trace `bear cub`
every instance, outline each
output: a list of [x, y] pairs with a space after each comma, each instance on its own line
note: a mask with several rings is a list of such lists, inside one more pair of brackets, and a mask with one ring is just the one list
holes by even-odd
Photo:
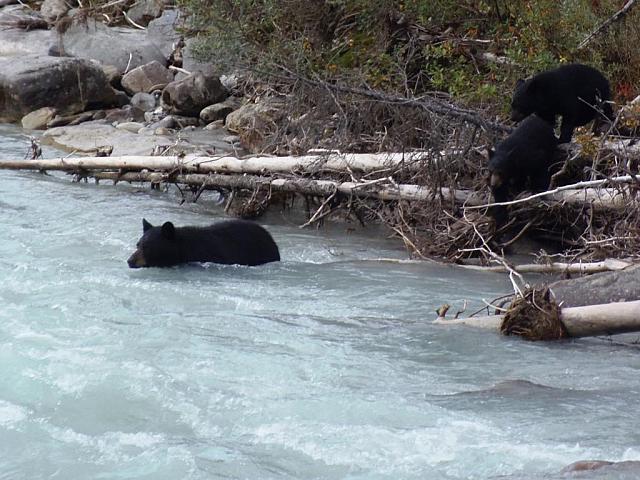
[[[548, 188], [551, 177], [551, 169], [554, 154], [558, 141], [555, 136], [553, 128], [549, 123], [534, 114], [529, 116], [504, 140], [498, 144], [495, 150], [490, 150], [488, 167], [490, 176], [489, 181], [492, 194], [495, 202], [503, 202], [509, 200], [522, 191], [528, 188], [533, 191], [542, 191]], [[506, 207], [496, 207], [493, 212], [497, 225], [502, 224], [506, 219]]]
[[190, 262], [207, 262], [253, 266], [280, 260], [279, 250], [271, 235], [261, 226], [253, 222], [242, 220], [228, 220], [204, 227], [176, 227], [169, 221], [160, 226], [153, 226], [143, 218], [143, 234], [137, 244], [137, 248], [127, 261], [130, 268], [149, 267], [167, 267]]
[[555, 119], [557, 115], [562, 116], [559, 143], [566, 143], [570, 141], [575, 127], [584, 125], [595, 119], [599, 121], [611, 121], [613, 117], [611, 106], [609, 102], [611, 95], [609, 83], [605, 77], [597, 70], [589, 66], [580, 64], [569, 64], [538, 74], [527, 80], [518, 80], [512, 100], [512, 120], [518, 121], [534, 113], [555, 127]]

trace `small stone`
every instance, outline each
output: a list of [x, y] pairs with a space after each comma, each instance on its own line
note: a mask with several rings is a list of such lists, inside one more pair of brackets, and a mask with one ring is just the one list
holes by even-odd
[[205, 130], [214, 130], [223, 128], [224, 124], [223, 120], [215, 120], [204, 127]]
[[199, 116], [205, 123], [209, 123], [218, 120], [225, 120], [226, 118], [234, 109], [231, 105], [226, 104], [224, 103], [219, 103], [208, 106], [201, 110]]
[[125, 130], [134, 133], [138, 133], [140, 129], [141, 129], [145, 126], [141, 123], [137, 122], [124, 122], [116, 125], [117, 130], [118, 129]]
[[134, 94], [130, 101], [130, 104], [135, 107], [136, 107], [145, 112], [153, 111], [157, 106], [159, 95], [152, 94], [143, 92], [139, 92]]
[[223, 137], [223, 141], [228, 143], [231, 144], [236, 144], [240, 142], [240, 137], [236, 135], [230, 135]]

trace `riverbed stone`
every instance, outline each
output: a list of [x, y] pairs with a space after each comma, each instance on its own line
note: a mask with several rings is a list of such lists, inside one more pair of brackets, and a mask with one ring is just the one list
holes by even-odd
[[154, 136], [144, 137], [123, 129], [118, 129], [113, 126], [94, 121], [75, 126], [68, 126], [53, 128], [44, 132], [41, 138], [41, 144], [50, 145], [69, 151], [74, 151], [81, 154], [93, 155], [101, 148], [113, 147], [112, 156], [133, 155], [149, 155], [156, 146], [167, 146], [172, 144], [172, 140], [165, 137], [158, 137]]
[[159, 94], [154, 94], [148, 93], [141, 92], [134, 94], [130, 101], [131, 105], [140, 109], [144, 112], [152, 111], [157, 107], [159, 99]]
[[237, 108], [233, 104], [225, 102], [210, 105], [201, 110], [199, 116], [202, 121], [206, 123], [210, 123], [217, 120], [221, 120], [224, 121], [229, 114]]
[[109, 84], [102, 70], [95, 64], [84, 59], [55, 57], [46, 57], [35, 55], [23, 55], [19, 62], [10, 57], [0, 57], [0, 121], [12, 122], [41, 107], [50, 107], [55, 109], [61, 114], [71, 114], [83, 111], [90, 105], [113, 105], [116, 100], [115, 92]]
[[128, 131], [132, 133], [137, 133], [141, 130], [140, 129], [144, 127], [144, 124], [137, 122], [124, 122], [116, 125], [116, 129], [124, 130]]
[[173, 81], [173, 73], [158, 61], [153, 61], [149, 63], [138, 67], [125, 74], [122, 78], [121, 83], [123, 87], [128, 93], [133, 94], [141, 92], [150, 93], [153, 88], [162, 88]]
[[213, 104], [218, 103], [227, 98], [228, 93], [221, 83], [218, 77], [214, 76], [205, 75], [201, 72], [196, 72], [181, 80], [172, 82], [163, 90], [161, 99], [163, 105], [169, 112], [180, 115], [197, 117], [202, 109], [206, 106]]
[[32, 11], [21, 5], [12, 5], [7, 7], [0, 9], [0, 39], [0, 56], [18, 56], [32, 54], [47, 56], [51, 45], [55, 42], [56, 36], [53, 30], [34, 29], [30, 30], [13, 26], [16, 20], [25, 19], [30, 16]]
[[43, 107], [25, 115], [21, 120], [22, 128], [32, 130], [38, 130], [47, 128], [47, 123], [51, 121], [56, 115], [56, 109], [49, 107]]
[[167, 60], [157, 46], [147, 39], [145, 32], [123, 27], [108, 27], [101, 23], [91, 20], [86, 20], [81, 22], [74, 22], [62, 35], [62, 43], [64, 51], [67, 55], [81, 58], [94, 59], [104, 64], [113, 65], [122, 73], [154, 61], [164, 64]]
[[135, 23], [142, 26], [146, 26], [151, 20], [160, 16], [162, 12], [165, 2], [161, 0], [137, 0], [127, 12], [127, 16]]
[[285, 113], [283, 100], [277, 99], [273, 99], [267, 98], [257, 103], [247, 103], [231, 113], [227, 116], [225, 125], [228, 130], [238, 134], [244, 147], [253, 152], [260, 151], [267, 136], [275, 132], [279, 124]]
[[66, 1], [67, 0], [44, 0], [40, 8], [40, 13], [45, 20], [50, 23], [54, 23], [59, 19], [66, 15], [70, 8]]

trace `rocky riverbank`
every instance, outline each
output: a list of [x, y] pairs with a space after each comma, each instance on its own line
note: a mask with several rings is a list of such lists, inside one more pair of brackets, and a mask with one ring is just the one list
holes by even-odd
[[82, 10], [70, 10], [64, 1], [45, 0], [36, 11], [23, 4], [5, 5], [0, 10], [0, 55], [0, 121], [20, 124], [27, 130], [44, 130], [42, 142], [79, 155], [123, 155], [194, 154], [207, 155], [231, 151], [236, 155], [245, 153], [239, 141], [247, 128], [267, 124], [280, 113], [274, 103], [265, 108], [257, 108], [255, 103], [245, 103], [239, 93], [237, 75], [218, 75], [211, 65], [200, 63], [193, 57], [190, 40], [183, 38], [178, 31], [181, 21], [178, 9], [155, 1], [138, 2], [125, 13], [129, 21], [140, 28], [106, 25], [86, 16]]

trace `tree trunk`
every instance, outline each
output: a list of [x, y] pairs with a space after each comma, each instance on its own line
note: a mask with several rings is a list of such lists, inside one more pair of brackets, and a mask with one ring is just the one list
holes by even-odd
[[[640, 301], [632, 301], [577, 307], [561, 308], [561, 319], [570, 337], [582, 337], [617, 334], [635, 332], [640, 332]], [[491, 316], [475, 317], [448, 320], [440, 318], [432, 322], [441, 325], [463, 325], [499, 331], [504, 315], [493, 315]]]

